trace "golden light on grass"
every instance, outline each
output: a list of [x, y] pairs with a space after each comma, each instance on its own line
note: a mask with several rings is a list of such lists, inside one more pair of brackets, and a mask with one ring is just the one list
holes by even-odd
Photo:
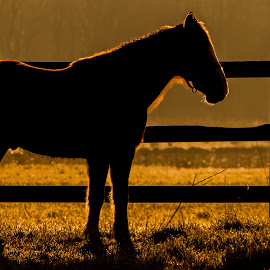
[[[268, 220], [268, 204], [212, 203], [182, 203], [178, 209], [179, 204], [161, 203], [130, 203], [128, 208], [131, 236], [136, 252], [127, 259], [114, 239], [113, 230], [113, 217], [110, 204], [105, 204], [102, 209], [100, 222], [101, 234], [105, 247], [105, 253], [101, 254], [94, 253], [89, 247], [82, 235], [86, 222], [85, 203], [0, 203], [0, 268], [4, 265], [9, 265], [10, 269], [23, 267], [27, 268], [40, 267], [44, 269], [49, 269], [53, 266], [59, 269], [74, 269], [78, 266], [90, 268], [98, 264], [105, 267], [136, 267], [144, 270], [152, 266], [156, 269], [175, 268], [189, 269], [191, 264], [195, 268], [215, 269], [219, 267], [231, 270], [231, 263], [248, 264], [266, 267], [270, 266], [269, 260], [270, 248], [270, 226]], [[141, 149], [130, 174], [130, 185], [185, 185], [190, 186], [194, 184], [194, 177], [196, 183], [210, 176], [214, 175], [208, 185], [239, 185], [243, 186], [260, 185], [266, 185], [265, 173], [260, 162], [260, 156], [256, 157], [251, 146], [234, 150], [218, 151], [214, 148], [201, 150], [186, 147], [186, 152], [181, 152], [181, 160], [176, 160], [174, 155], [179, 154], [177, 149], [167, 151], [174, 148], [156, 148]], [[76, 161], [66, 162], [46, 161], [37, 162], [35, 156], [30, 163], [26, 161], [19, 164], [7, 162], [0, 167], [1, 173], [1, 185], [88, 185], [87, 170], [85, 163]], [[210, 161], [214, 164], [223, 164], [225, 167], [199, 167], [189, 168], [188, 160], [195, 166], [200, 163], [204, 166], [203, 160]], [[267, 155], [268, 151], [264, 146], [261, 150], [262, 157], [267, 163]], [[239, 164], [234, 167], [229, 157], [233, 155]], [[174, 159], [172, 165], [165, 165], [170, 159]], [[151, 155], [158, 159], [160, 164], [154, 162]], [[252, 158], [243, 158], [244, 153]], [[199, 155], [194, 155], [194, 150], [198, 151]], [[255, 259], [259, 252], [260, 260]], [[109, 176], [106, 183], [110, 185]], [[177, 163], [186, 159], [185, 163]], [[144, 162], [150, 164], [145, 167]], [[223, 159], [221, 163], [216, 162]]]

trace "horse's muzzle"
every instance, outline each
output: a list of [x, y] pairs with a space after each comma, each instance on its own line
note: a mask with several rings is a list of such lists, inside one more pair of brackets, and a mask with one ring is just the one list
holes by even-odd
[[206, 95], [206, 100], [208, 103], [215, 104], [225, 99], [226, 96], [228, 95], [229, 91], [228, 85], [226, 81], [225, 85], [223, 85], [221, 89], [222, 89], [224, 90], [218, 93], [220, 94], [212, 95]]
[[211, 104], [215, 104], [223, 100], [226, 96], [206, 96], [206, 101]]

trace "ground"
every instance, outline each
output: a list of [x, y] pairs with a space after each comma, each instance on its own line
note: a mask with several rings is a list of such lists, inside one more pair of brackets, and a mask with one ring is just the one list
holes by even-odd
[[[130, 204], [128, 209], [131, 237], [134, 244], [134, 250], [127, 250], [118, 246], [114, 239], [112, 230], [113, 218], [110, 204], [105, 204], [102, 210], [100, 224], [102, 239], [104, 246], [104, 250], [96, 250], [89, 246], [82, 235], [86, 222], [85, 204], [81, 203], [0, 203], [0, 269], [141, 269], [270, 269], [270, 237], [269, 204], [182, 204], [174, 216], [178, 204]], [[256, 150], [246, 147], [237, 154], [230, 149], [225, 150], [222, 156], [215, 151], [211, 154], [199, 150], [201, 160], [212, 160], [213, 164], [219, 164], [215, 159], [223, 159], [228, 155], [234, 156], [234, 161], [243, 163], [234, 167], [231, 160], [223, 160], [223, 168], [219, 165], [210, 167], [202, 166], [195, 166], [199, 161], [189, 160], [193, 154], [186, 153], [181, 160], [187, 160], [187, 166], [177, 166], [169, 163], [175, 162], [175, 151], [184, 151], [179, 149], [171, 152], [167, 149], [146, 149], [143, 155], [139, 156], [132, 169], [130, 179], [130, 185], [191, 185], [205, 178], [223, 170], [227, 170], [213, 177], [207, 185], [268, 185], [268, 169], [264, 169], [260, 162], [260, 155], [254, 157]], [[87, 169], [84, 162], [64, 162], [48, 161], [36, 162], [36, 157], [31, 156], [29, 160], [16, 159], [21, 162], [4, 162], [0, 168], [1, 175], [0, 180], [2, 185], [87, 185]], [[150, 162], [153, 154], [152, 150], [157, 154], [167, 154], [160, 162]], [[265, 147], [260, 150], [264, 163], [268, 166], [268, 151]], [[254, 154], [251, 158], [246, 158], [246, 152]], [[188, 161], [193, 162], [194, 167], [188, 167]], [[16, 153], [4, 158], [12, 158]], [[146, 160], [148, 165], [142, 165]], [[107, 185], [111, 183], [108, 177]], [[238, 155], [242, 155], [242, 160]]]

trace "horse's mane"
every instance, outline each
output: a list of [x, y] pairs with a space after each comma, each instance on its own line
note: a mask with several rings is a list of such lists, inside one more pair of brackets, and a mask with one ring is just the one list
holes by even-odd
[[[81, 58], [78, 59], [70, 63], [69, 67], [71, 67], [74, 63], [85, 60], [89, 59], [89, 60], [99, 56], [102, 56], [119, 50], [127, 46], [131, 46], [137, 42], [142, 41], [153, 38], [156, 36], [166, 32], [171, 29], [176, 28], [174, 27], [179, 27], [183, 28], [183, 23], [182, 23], [175, 26], [171, 26], [167, 25], [163, 26], [159, 29], [149, 33], [140, 37], [136, 37], [127, 41], [123, 42], [117, 46], [114, 47], [100, 52], [95, 53], [92, 55], [87, 57]], [[183, 77], [179, 76], [174, 76], [176, 77], [172, 78], [158, 96], [148, 108], [148, 112], [150, 112], [159, 106], [159, 104], [163, 101], [164, 97], [170, 88], [175, 84], [180, 84], [184, 86], [185, 88], [189, 88], [189, 86], [187, 82]], [[198, 24], [205, 33], [208, 40], [211, 45], [213, 46], [210, 36], [208, 31], [204, 25], [204, 23], [200, 21], [197, 21]], [[192, 84], [192, 81], [188, 83]]]
[[[72, 66], [74, 63], [86, 60], [89, 60], [94, 58], [112, 53], [124, 48], [130, 46], [135, 45], [136, 42], [141, 41], [148, 40], [154, 38], [159, 35], [168, 31], [169, 30], [174, 28], [178, 26], [183, 26], [183, 22], [182, 24], [174, 26], [171, 26], [167, 25], [163, 26], [159, 29], [147, 34], [140, 37], [136, 37], [127, 41], [123, 42], [117, 46], [114, 47], [100, 52], [94, 53], [93, 55], [75, 60], [75, 61], [71, 62], [69, 66]], [[170, 88], [175, 84], [181, 84], [185, 87], [188, 88], [188, 84], [186, 83], [185, 79], [179, 76], [177, 76], [172, 79], [161, 92], [159, 95], [149, 107], [147, 112], [154, 110], [162, 101], [165, 95]]]
[[70, 63], [70, 65], [72, 65], [77, 62], [80, 61], [81, 61], [94, 58], [100, 56], [108, 54], [114, 52], [127, 46], [129, 46], [135, 43], [136, 42], [145, 40], [153, 37], [157, 35], [175, 27], [176, 26], [170, 26], [166, 25], [164, 26], [163, 26], [159, 29], [145, 35], [138, 37], [133, 38], [127, 41], [123, 42], [116, 46], [106, 50], [99, 52], [97, 52], [91, 55], [86, 57], [80, 58]]
[[[118, 50], [124, 47], [132, 44], [138, 41], [141, 41], [146, 39], [151, 38], [161, 33], [165, 32], [178, 26], [183, 26], [183, 23], [179, 24], [181, 25], [171, 26], [167, 25], [163, 26], [159, 29], [149, 33], [140, 37], [136, 37], [129, 40], [121, 43], [117, 46], [111, 48], [100, 52], [97, 52], [91, 55], [86, 57], [80, 58], [72, 62], [71, 64], [75, 63], [75, 62], [87, 59], [90, 59], [98, 56], [105, 55]], [[204, 25], [204, 23], [200, 21], [197, 21], [197, 22], [204, 31], [206, 34], [210, 43], [212, 44], [212, 42], [208, 31]]]

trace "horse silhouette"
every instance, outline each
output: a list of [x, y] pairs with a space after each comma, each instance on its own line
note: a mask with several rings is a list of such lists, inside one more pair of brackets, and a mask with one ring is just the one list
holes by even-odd
[[21, 62], [8, 60], [0, 61], [0, 71], [3, 85], [7, 90], [1, 92], [1, 134], [0, 153], [1, 159], [9, 148], [15, 149], [21, 147], [29, 151], [40, 154], [57, 157], [85, 158], [88, 164], [89, 186], [87, 201], [89, 208], [88, 220], [84, 234], [88, 240], [96, 244], [101, 244], [99, 229], [99, 219], [100, 211], [104, 201], [104, 187], [109, 168], [113, 187], [113, 199], [115, 206], [115, 218], [114, 227], [115, 239], [122, 244], [131, 244], [129, 233], [127, 212], [128, 196], [128, 180], [131, 166], [136, 149], [143, 139], [147, 118], [147, 112], [157, 106], [172, 83], [182, 83], [201, 93], [205, 98], [205, 102], [213, 104], [223, 100], [228, 93], [228, 87], [225, 75], [216, 55], [209, 34], [204, 25], [195, 18], [194, 13], [189, 13], [182, 24], [174, 26], [165, 26], [154, 32], [132, 40], [112, 49], [73, 61], [64, 69], [47, 69], [31, 66]]

